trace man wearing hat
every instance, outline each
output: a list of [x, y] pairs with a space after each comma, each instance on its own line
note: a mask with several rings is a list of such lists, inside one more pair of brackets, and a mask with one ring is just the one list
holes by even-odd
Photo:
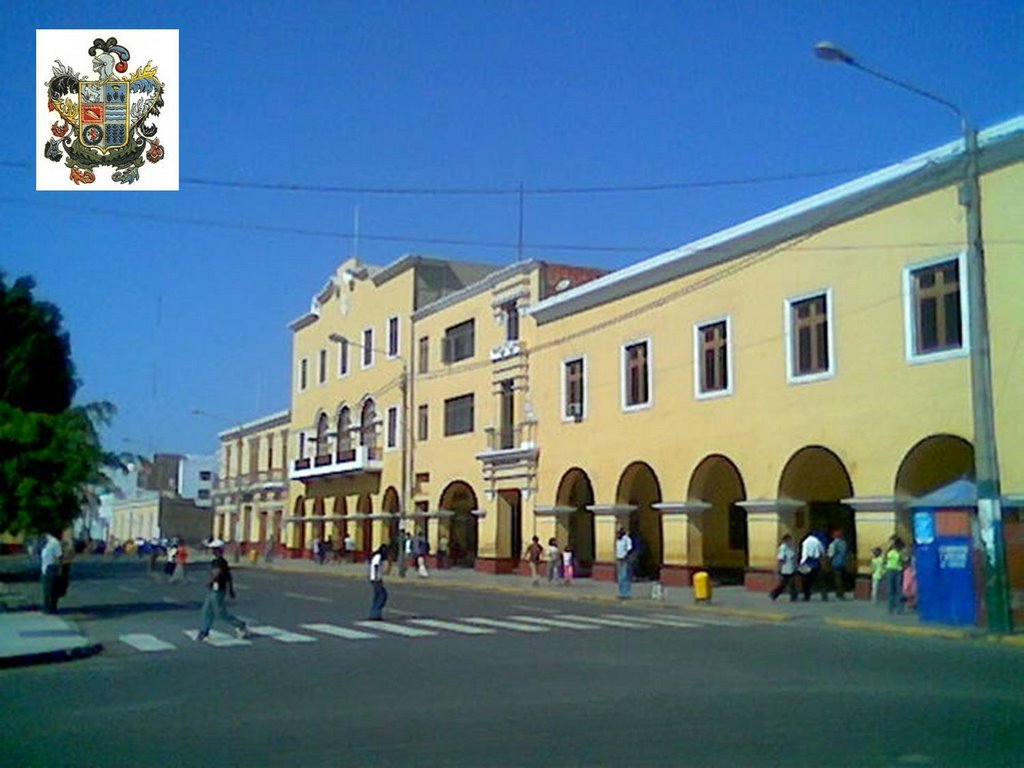
[[229, 564], [224, 557], [224, 542], [219, 539], [213, 539], [208, 544], [214, 555], [211, 565], [211, 575], [208, 585], [209, 590], [202, 608], [202, 623], [196, 640], [202, 642], [207, 638], [215, 618], [218, 616], [235, 627], [235, 636], [241, 639], [249, 636], [246, 624], [228, 611], [226, 605], [226, 597], [236, 598]]

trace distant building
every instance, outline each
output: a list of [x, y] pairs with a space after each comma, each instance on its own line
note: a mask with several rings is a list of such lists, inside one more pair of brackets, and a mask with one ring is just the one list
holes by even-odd
[[192, 499], [164, 495], [151, 491], [142, 491], [135, 499], [116, 502], [113, 507], [110, 534], [119, 542], [137, 539], [154, 540], [178, 538], [189, 544], [196, 544], [208, 539], [212, 521], [212, 509], [196, 507]]
[[138, 469], [138, 487], [142, 489], [165, 493], [180, 494], [179, 485], [180, 466], [185, 457], [178, 454], [164, 454], [156, 453], [151, 460], [143, 459]]
[[177, 492], [181, 497], [194, 499], [197, 507], [213, 507], [213, 491], [215, 483], [217, 464], [217, 456], [212, 455], [185, 455], [181, 457], [178, 467]]

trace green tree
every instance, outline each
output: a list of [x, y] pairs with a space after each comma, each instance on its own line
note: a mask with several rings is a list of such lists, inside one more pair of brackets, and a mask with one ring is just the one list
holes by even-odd
[[29, 533], [63, 529], [75, 519], [92, 489], [110, 484], [105, 470], [124, 468], [118, 456], [103, 450], [97, 428], [109, 422], [116, 409], [108, 402], [78, 406], [71, 405], [77, 388], [68, 335], [61, 329], [62, 317], [58, 307], [33, 297], [34, 280], [22, 276], [9, 287], [0, 271], [0, 412], [0, 530]]

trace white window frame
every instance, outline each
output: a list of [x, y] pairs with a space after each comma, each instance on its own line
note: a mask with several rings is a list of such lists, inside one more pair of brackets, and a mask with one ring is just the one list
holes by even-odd
[[[645, 410], [652, 408], [654, 403], [654, 373], [653, 350], [653, 340], [651, 336], [632, 339], [622, 343], [620, 347], [620, 404], [623, 412], [633, 412]], [[647, 402], [631, 405], [627, 404], [628, 382], [628, 354], [627, 349], [638, 344], [647, 344], [647, 360], [648, 398]]]
[[[708, 400], [731, 396], [734, 394], [735, 373], [734, 366], [734, 348], [731, 315], [723, 315], [694, 323], [693, 330], [694, 389], [694, 397], [698, 400]], [[726, 360], [728, 384], [723, 390], [703, 391], [703, 353], [704, 349], [703, 330], [709, 326], [716, 325], [725, 322], [726, 336]]]
[[[372, 326], [363, 329], [360, 338], [360, 361], [361, 369], [365, 370], [373, 367], [375, 359], [374, 338], [374, 330]], [[367, 343], [367, 333], [369, 333], [369, 343]]]
[[[385, 434], [385, 451], [396, 451], [400, 446], [402, 431], [401, 416], [400, 409], [396, 406], [390, 406], [386, 409]], [[394, 433], [393, 435], [391, 429], [392, 419], [392, 413], [394, 417]]]
[[[915, 365], [944, 361], [969, 356], [971, 347], [970, 343], [971, 335], [970, 331], [971, 319], [969, 311], [967, 257], [966, 251], [962, 250], [927, 260], [905, 265], [902, 272], [904, 320], [905, 358], [908, 364]], [[917, 307], [914, 295], [914, 286], [913, 273], [954, 260], [958, 263], [960, 287], [960, 306], [962, 343], [960, 349], [949, 349], [920, 354], [916, 352], [916, 315]]]
[[570, 423], [578, 421], [567, 414], [568, 394], [566, 382], [567, 365], [578, 361], [582, 363], [582, 384], [583, 388], [582, 411], [579, 421], [586, 419], [588, 414], [588, 398], [589, 388], [587, 379], [588, 371], [588, 361], [586, 355], [576, 355], [562, 359], [560, 370], [560, 402], [561, 422]]
[[[836, 377], [838, 357], [835, 342], [835, 326], [834, 319], [835, 313], [833, 289], [829, 287], [807, 292], [786, 298], [783, 304], [785, 335], [784, 346], [787, 383], [796, 385], [813, 383]], [[827, 370], [810, 374], [798, 375], [794, 373], [794, 339], [792, 317], [792, 308], [794, 304], [821, 296], [825, 296], [826, 308], [827, 336], [829, 363]]]
[[[401, 353], [401, 322], [399, 316], [393, 316], [388, 318], [386, 327], [388, 332], [387, 347], [387, 359], [392, 360], [397, 359]], [[393, 322], [395, 329], [395, 349], [391, 350], [391, 328]]]
[[347, 338], [344, 338], [336, 344], [338, 357], [337, 378], [343, 378], [348, 377], [351, 373], [351, 368], [350, 351], [352, 346], [349, 342]]

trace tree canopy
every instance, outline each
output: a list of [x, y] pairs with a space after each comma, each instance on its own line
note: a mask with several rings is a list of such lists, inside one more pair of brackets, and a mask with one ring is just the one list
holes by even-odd
[[34, 298], [34, 279], [21, 276], [8, 288], [4, 273], [0, 272], [0, 413], [0, 530], [30, 533], [61, 530], [74, 520], [91, 490], [109, 482], [104, 469], [123, 467], [116, 455], [103, 451], [97, 429], [112, 418], [115, 408], [107, 402], [78, 406], [71, 405], [77, 388], [68, 335], [63, 331], [61, 311], [53, 304]]

